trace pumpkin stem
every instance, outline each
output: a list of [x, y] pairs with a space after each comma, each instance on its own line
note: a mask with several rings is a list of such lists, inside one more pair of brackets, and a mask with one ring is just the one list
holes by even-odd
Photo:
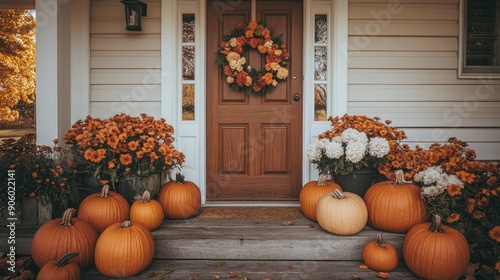
[[180, 173], [176, 173], [176, 182], [181, 183], [179, 184], [184, 184], [185, 180], [185, 176]]
[[141, 202], [149, 202], [151, 198], [151, 193], [147, 190], [145, 190], [142, 196]]
[[326, 186], [326, 184], [327, 176], [325, 174], [321, 174], [318, 179], [317, 186]]
[[72, 217], [75, 211], [75, 209], [73, 208], [69, 208], [64, 211], [62, 216], [62, 220], [60, 224], [61, 225], [68, 226], [72, 225], [71, 220]]
[[122, 228], [127, 228], [132, 226], [131, 222], [128, 220], [126, 221], [125, 221], [119, 226]]
[[109, 191], [110, 187], [109, 184], [105, 184], [107, 185], [104, 185], [101, 191], [100, 196], [101, 197], [108, 197], [109, 195]]
[[69, 253], [61, 257], [56, 263], [57, 267], [61, 267], [66, 265], [69, 261], [70, 260], [75, 257], [79, 255], [79, 253], [77, 252], [71, 252], [73, 253]]
[[346, 198], [340, 190], [336, 189], [332, 191], [332, 195], [336, 198], [338, 199], [342, 199]]
[[412, 183], [412, 181], [405, 181], [404, 176], [403, 170], [398, 170], [394, 173], [395, 175], [395, 179], [394, 184], [399, 185], [405, 184]]
[[430, 227], [430, 231], [435, 232], [443, 232], [443, 230], [441, 226], [442, 220], [441, 216], [434, 214], [433, 218], [432, 219]]
[[381, 233], [377, 233], [376, 237], [377, 235], [377, 238], [376, 245], [382, 248], [385, 248], [386, 246], [384, 241], [383, 236]]

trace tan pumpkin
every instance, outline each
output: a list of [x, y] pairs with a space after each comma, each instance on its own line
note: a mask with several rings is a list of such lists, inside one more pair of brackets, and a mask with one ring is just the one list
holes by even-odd
[[140, 223], [147, 227], [150, 231], [154, 231], [160, 226], [163, 221], [165, 217], [163, 209], [159, 202], [151, 198], [150, 192], [146, 190], [143, 194], [141, 200], [135, 200], [130, 209], [130, 221], [133, 223]]
[[123, 278], [132, 276], [141, 272], [149, 266], [153, 258], [154, 252], [154, 240], [149, 230], [143, 225], [138, 223], [132, 224], [129, 220], [122, 223], [115, 223], [106, 228], [99, 237], [96, 245], [95, 254], [95, 263], [97, 268], [100, 273], [108, 277], [117, 278]]
[[170, 181], [163, 186], [158, 195], [158, 199], [165, 213], [165, 216], [170, 219], [184, 219], [189, 218], [197, 214], [201, 207], [201, 193], [197, 185], [190, 181], [184, 180], [184, 176], [177, 172], [176, 181]]
[[130, 219], [129, 218], [130, 205], [123, 196], [116, 192], [109, 190], [109, 185], [104, 185], [101, 192], [99, 193], [88, 195], [81, 203], [78, 212], [78, 218], [90, 222], [97, 230], [100, 234], [105, 228], [114, 223]]
[[69, 253], [63, 256], [57, 261], [53, 260], [45, 264], [38, 273], [36, 279], [41, 280], [80, 280], [81, 276], [81, 270], [79, 266], [76, 262], [70, 262], [70, 260], [77, 256], [79, 252], [72, 252], [74, 253]]
[[369, 242], [364, 246], [362, 252], [362, 256], [363, 260], [368, 267], [376, 271], [389, 272], [395, 269], [398, 265], [399, 259], [398, 254], [395, 248], [391, 243], [385, 242], [381, 233], [378, 233], [376, 239]]
[[317, 221], [316, 214], [317, 203], [321, 196], [330, 193], [335, 189], [343, 190], [338, 184], [333, 182], [334, 181], [326, 180], [327, 176], [325, 174], [321, 174], [317, 181], [312, 181], [305, 184], [301, 190], [299, 197], [300, 207], [304, 215], [308, 218], [314, 221]]
[[365, 194], [364, 198], [368, 211], [368, 224], [377, 229], [390, 232], [401, 233], [405, 233], [414, 225], [427, 221], [428, 214], [426, 206], [424, 202], [421, 198], [421, 190], [418, 186], [404, 180], [404, 175], [402, 169], [395, 172], [396, 178], [395, 182], [387, 181], [379, 182], [370, 187]]
[[366, 206], [362, 198], [356, 194], [348, 192], [343, 192], [337, 189], [330, 194], [324, 195], [319, 199], [317, 207], [317, 219], [319, 224], [324, 230], [337, 235], [353, 235], [361, 231], [366, 225], [368, 215]]
[[459, 279], [467, 270], [470, 259], [470, 249], [467, 240], [461, 232], [451, 227], [447, 226], [441, 224], [441, 217], [435, 214], [431, 222], [421, 223], [414, 226], [407, 232], [403, 242], [403, 255], [405, 262], [410, 270], [417, 276], [427, 280], [450, 280]]
[[69, 208], [63, 213], [63, 217], [46, 222], [37, 230], [32, 240], [31, 247], [31, 252], [32, 258], [36, 265], [40, 268], [52, 260], [56, 260], [67, 253], [76, 251], [80, 253], [72, 260], [76, 263], [84, 270], [94, 263], [94, 251], [98, 236], [96, 229], [88, 222], [74, 217], [75, 209]]

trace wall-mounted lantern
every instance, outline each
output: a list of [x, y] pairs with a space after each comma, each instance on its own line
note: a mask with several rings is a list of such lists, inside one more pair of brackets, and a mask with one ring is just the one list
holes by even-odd
[[147, 16], [147, 4], [142, 2], [138, 0], [122, 0], [121, 3], [124, 3], [125, 8], [126, 29], [130, 31], [142, 31], [141, 20], [143, 16]]

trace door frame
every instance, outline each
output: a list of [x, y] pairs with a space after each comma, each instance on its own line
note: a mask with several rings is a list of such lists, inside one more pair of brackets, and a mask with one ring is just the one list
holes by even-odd
[[[161, 88], [161, 114], [175, 129], [176, 147], [186, 154], [186, 161], [183, 165], [182, 172], [188, 180], [192, 181], [199, 186], [202, 197], [202, 204], [206, 204], [206, 124], [204, 116], [206, 116], [206, 81], [204, 73], [207, 55], [205, 47], [207, 33], [206, 20], [206, 0], [161, 0]], [[304, 36], [303, 55], [303, 116], [302, 135], [303, 141], [302, 154], [302, 176], [303, 184], [315, 178], [317, 174], [313, 166], [309, 163], [306, 153], [306, 147], [316, 139], [317, 135], [330, 128], [330, 123], [326, 121], [314, 121], [314, 18], [315, 14], [328, 14], [328, 27], [330, 40], [327, 47], [330, 54], [328, 59], [329, 81], [327, 100], [327, 115], [341, 115], [347, 113], [348, 38], [348, 0], [303, 0], [303, 31]], [[181, 70], [182, 66], [180, 41], [181, 42], [182, 13], [195, 13], [196, 52], [195, 75], [196, 79], [195, 92], [195, 121], [182, 121], [182, 97]]]

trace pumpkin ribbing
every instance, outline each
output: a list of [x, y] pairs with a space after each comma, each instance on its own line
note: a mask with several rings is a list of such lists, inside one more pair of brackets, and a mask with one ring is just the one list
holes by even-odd
[[74, 253], [69, 253], [63, 256], [57, 261], [51, 261], [44, 265], [38, 273], [37, 275], [37, 279], [44, 280], [79, 280], [81, 277], [81, 272], [80, 268], [76, 262], [69, 263], [70, 260], [78, 256], [79, 252], [72, 252]]
[[135, 200], [130, 209], [130, 221], [133, 223], [140, 223], [147, 227], [148, 229], [152, 231], [156, 229], [160, 226], [162, 222], [165, 217], [163, 209], [159, 202], [151, 198], [150, 192], [146, 190], [143, 194], [141, 200]]
[[314, 221], [317, 221], [316, 212], [317, 204], [321, 196], [328, 194], [335, 189], [343, 190], [338, 184], [331, 181], [326, 180], [327, 178], [326, 174], [321, 174], [317, 181], [312, 181], [304, 185], [300, 192], [299, 199], [301, 209], [304, 215], [308, 218]]
[[362, 256], [365, 263], [368, 267], [374, 270], [379, 271], [388, 272], [393, 270], [397, 267], [399, 259], [398, 254], [395, 248], [392, 244], [385, 242], [381, 233], [378, 233], [376, 239], [369, 242], [365, 245], [362, 252]]

